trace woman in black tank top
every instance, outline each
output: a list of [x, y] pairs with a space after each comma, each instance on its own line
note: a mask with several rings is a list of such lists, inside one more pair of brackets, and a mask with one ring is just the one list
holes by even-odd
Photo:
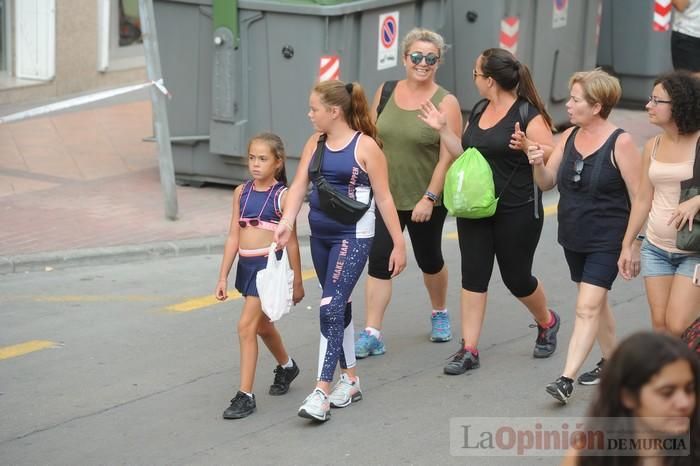
[[[576, 73], [570, 80], [570, 96], [567, 107], [571, 123], [577, 126], [565, 132], [545, 165], [542, 149], [534, 145], [529, 147], [528, 157], [533, 168], [535, 181], [542, 190], [549, 190], [558, 185], [560, 196], [558, 208], [558, 239], [564, 250], [572, 280], [578, 285], [574, 331], [570, 341], [568, 356], [562, 376], [547, 386], [546, 391], [562, 403], [566, 403], [573, 390], [573, 381], [588, 355], [597, 338], [603, 358], [593, 370], [583, 374], [577, 380], [584, 385], [597, 384], [604, 361], [611, 353], [615, 345], [615, 323], [608, 301], [608, 293], [618, 273], [617, 263], [630, 210], [630, 200], [637, 188], [641, 172], [641, 157], [631, 137], [608, 121], [608, 115], [621, 96], [621, 88], [617, 79], [600, 70]], [[639, 248], [637, 248], [636, 274], [639, 270]]]
[[480, 365], [477, 347], [485, 314], [488, 287], [495, 259], [497, 260], [503, 281], [509, 291], [525, 305], [537, 323], [538, 331], [533, 357], [544, 358], [551, 356], [555, 350], [559, 319], [548, 307], [542, 284], [532, 273], [532, 264], [542, 227], [542, 206], [534, 188], [532, 173], [526, 156], [527, 146], [535, 142], [548, 147], [552, 144], [551, 121], [536, 90], [527, 66], [521, 63], [508, 51], [501, 49], [486, 49], [476, 60], [473, 75], [475, 85], [484, 99], [475, 105], [461, 140], [448, 130], [445, 117], [429, 101], [423, 106], [422, 119], [440, 132], [441, 140], [455, 159], [468, 147], [476, 147], [489, 163], [499, 202], [495, 213], [492, 217], [476, 219], [457, 218], [462, 273], [461, 316], [462, 341], [459, 349], [445, 367], [444, 372], [452, 375], [461, 374]]

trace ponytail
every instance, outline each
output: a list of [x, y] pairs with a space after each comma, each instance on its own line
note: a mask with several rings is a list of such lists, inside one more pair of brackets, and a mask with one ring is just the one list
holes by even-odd
[[378, 138], [377, 129], [375, 124], [372, 120], [369, 110], [369, 106], [364, 91], [359, 83], [355, 82], [347, 84], [351, 87], [350, 97], [351, 99], [350, 106], [350, 114], [348, 117], [348, 123], [350, 127], [357, 131], [359, 131], [375, 140], [381, 148], [381, 143]]
[[517, 95], [525, 99], [534, 106], [536, 107], [550, 129], [553, 127], [553, 122], [551, 117], [546, 110], [544, 104], [541, 99], [533, 82], [529, 68], [524, 64], [517, 62], [519, 79], [519, 83], [517, 89]]
[[547, 112], [544, 104], [537, 91], [533, 81], [528, 67], [517, 60], [513, 54], [506, 50], [499, 48], [491, 48], [486, 50], [481, 54], [480, 61], [482, 71], [486, 77], [491, 77], [503, 89], [509, 91], [515, 89], [518, 96], [526, 100], [536, 108], [542, 116], [547, 124], [551, 129], [553, 125], [551, 117]]
[[359, 83], [355, 82], [344, 83], [338, 80], [322, 81], [313, 87], [313, 91], [319, 95], [324, 105], [340, 107], [347, 123], [353, 130], [359, 131], [375, 140], [380, 147], [382, 146], [377, 134], [377, 129], [371, 118], [369, 110], [369, 106], [363, 89]]

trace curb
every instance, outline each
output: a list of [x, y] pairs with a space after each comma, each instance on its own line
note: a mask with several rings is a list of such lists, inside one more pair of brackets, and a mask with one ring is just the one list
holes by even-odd
[[221, 253], [225, 242], [225, 236], [210, 237], [149, 243], [144, 244], [47, 252], [23, 255], [0, 257], [0, 275], [5, 274], [39, 271], [45, 271], [47, 267], [54, 268], [64, 268], [91, 265], [102, 265], [115, 264], [163, 258]]

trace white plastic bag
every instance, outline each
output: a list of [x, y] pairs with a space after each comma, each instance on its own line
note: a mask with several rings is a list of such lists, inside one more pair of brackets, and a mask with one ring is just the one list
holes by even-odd
[[286, 247], [283, 251], [281, 259], [278, 261], [276, 257], [276, 243], [273, 242], [269, 247], [267, 264], [266, 268], [258, 272], [256, 278], [256, 284], [263, 311], [269, 318], [273, 322], [280, 319], [284, 315], [290, 312], [292, 304], [293, 282], [294, 274], [289, 265]]

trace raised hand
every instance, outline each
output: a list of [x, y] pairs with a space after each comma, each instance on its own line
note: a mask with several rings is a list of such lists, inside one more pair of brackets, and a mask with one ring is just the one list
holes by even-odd
[[434, 105], [431, 101], [427, 101], [421, 105], [420, 112], [418, 116], [422, 121], [432, 128], [438, 131], [445, 127], [447, 123], [447, 119], [446, 115], [440, 112]]
[[519, 150], [527, 153], [528, 148], [532, 144], [527, 137], [525, 132], [521, 130], [519, 122], [516, 121], [514, 131], [511, 136], [509, 147], [514, 150]]

